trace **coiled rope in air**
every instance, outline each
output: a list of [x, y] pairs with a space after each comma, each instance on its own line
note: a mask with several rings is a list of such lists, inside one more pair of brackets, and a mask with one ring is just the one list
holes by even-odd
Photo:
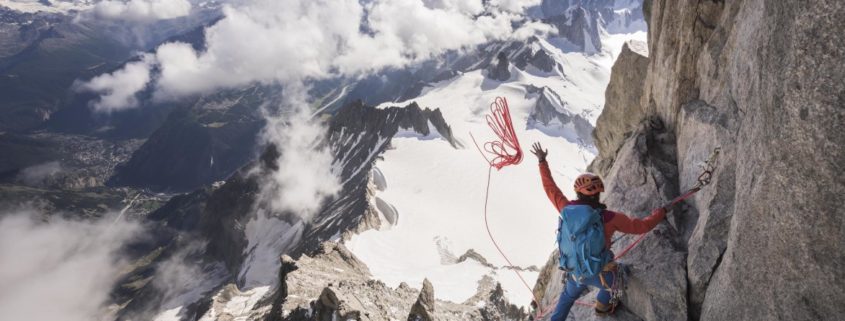
[[[500, 170], [506, 166], [520, 164], [523, 158], [523, 154], [513, 126], [508, 104], [506, 99], [498, 96], [490, 106], [490, 114], [486, 115], [488, 126], [492, 129], [498, 140], [489, 141], [484, 144], [484, 150], [483, 152], [472, 133], [469, 133], [476, 147], [489, 165], [488, 170], [483, 214], [485, 227], [488, 235], [491, 241], [499, 253], [509, 265], [526, 288], [534, 295], [528, 283], [516, 267], [501, 248], [493, 235], [489, 226], [488, 215], [488, 210], [490, 183], [493, 168]], [[491, 160], [485, 155], [484, 151], [494, 156]]]

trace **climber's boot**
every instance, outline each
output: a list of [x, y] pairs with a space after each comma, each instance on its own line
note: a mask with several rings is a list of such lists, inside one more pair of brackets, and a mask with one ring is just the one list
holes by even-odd
[[600, 302], [596, 301], [595, 310], [597, 316], [602, 317], [613, 315], [619, 303], [618, 301], [612, 302], [608, 304], [604, 304]]

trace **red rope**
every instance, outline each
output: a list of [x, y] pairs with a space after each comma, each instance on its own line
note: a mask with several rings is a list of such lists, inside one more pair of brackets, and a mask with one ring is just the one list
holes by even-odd
[[[487, 159], [472, 134], [470, 133], [474, 143], [489, 165], [488, 169], [487, 182], [485, 190], [484, 219], [485, 228], [491, 241], [499, 253], [511, 267], [516, 267], [507, 256], [496, 241], [489, 226], [488, 213], [489, 194], [492, 171], [494, 167], [498, 170], [506, 166], [519, 164], [522, 160], [523, 156], [518, 139], [516, 135], [506, 99], [498, 96], [490, 106], [490, 114], [486, 116], [487, 122], [490, 127], [497, 136], [499, 140], [490, 141], [484, 144], [484, 150], [496, 156], [491, 160]], [[518, 270], [512, 269], [526, 288], [535, 296], [528, 283]]]
[[484, 150], [496, 156], [492, 160], [488, 160], [478, 145], [471, 133], [470, 134], [474, 143], [490, 166], [495, 167], [499, 170], [506, 166], [520, 164], [523, 158], [523, 154], [513, 126], [508, 104], [506, 99], [502, 97], [496, 97], [495, 101], [490, 105], [490, 114], [485, 116], [489, 126], [497, 136], [499, 140], [490, 141], [484, 144]]
[[[484, 213], [484, 221], [487, 233], [489, 237], [493, 244], [500, 254], [511, 267], [517, 267], [510, 260], [498, 244], [495, 239], [490, 229], [488, 221], [488, 217], [487, 212], [489, 195], [490, 181], [493, 165], [488, 168], [487, 188], [486, 186]], [[531, 292], [532, 297], [536, 300], [537, 299], [528, 283], [517, 269], [513, 268], [513, 270], [518, 277], [529, 292]]]

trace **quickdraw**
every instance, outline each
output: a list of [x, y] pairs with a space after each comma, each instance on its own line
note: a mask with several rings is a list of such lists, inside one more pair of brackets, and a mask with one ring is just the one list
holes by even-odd
[[718, 157], [721, 151], [721, 147], [715, 147], [708, 159], [702, 164], [700, 166], [702, 169], [702, 173], [698, 176], [697, 181], [698, 183], [696, 187], [702, 187], [710, 184], [712, 177], [717, 165]]

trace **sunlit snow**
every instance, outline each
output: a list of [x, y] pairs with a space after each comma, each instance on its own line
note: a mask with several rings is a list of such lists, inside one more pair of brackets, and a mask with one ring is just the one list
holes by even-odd
[[[624, 42], [630, 39], [645, 40], [645, 33], [603, 36], [603, 53], [591, 55], [574, 52], [565, 53], [546, 41], [541, 44], [557, 53], [555, 59], [564, 65], [564, 75], [550, 75], [511, 68], [512, 78], [504, 83], [485, 78], [479, 69], [439, 83], [423, 92], [422, 96], [412, 100], [422, 106], [441, 109], [456, 138], [464, 145], [464, 149], [455, 149], [443, 139], [426, 140], [400, 135], [393, 139], [392, 146], [376, 164], [388, 187], [376, 194], [398, 211], [398, 224], [392, 228], [368, 231], [354, 237], [346, 244], [369, 268], [375, 277], [394, 287], [403, 281], [418, 288], [427, 277], [433, 284], [436, 298], [462, 303], [474, 294], [483, 275], [489, 274], [502, 284], [510, 301], [521, 306], [531, 302], [531, 293], [510, 269], [491, 269], [471, 260], [459, 264], [443, 263], [435, 240], [445, 240], [449, 251], [458, 257], [471, 248], [482, 254], [489, 262], [498, 267], [507, 265], [488, 238], [483, 219], [484, 195], [488, 167], [468, 136], [471, 131], [481, 144], [494, 138], [484, 118], [494, 97], [502, 96], [508, 99], [516, 131], [525, 154], [524, 163], [492, 172], [488, 217], [492, 232], [513, 263], [521, 267], [542, 266], [555, 246], [556, 211], [542, 189], [536, 159], [528, 151], [532, 142], [539, 142], [550, 151], [548, 159], [557, 183], [568, 196], [575, 196], [568, 187], [594, 156], [594, 148], [561, 138], [564, 134], [528, 128], [528, 117], [539, 95], [527, 93], [526, 86], [549, 87], [565, 101], [570, 112], [583, 116], [594, 124], [604, 103], [604, 91], [609, 79], [610, 69]], [[522, 272], [532, 287], [539, 273]]]

